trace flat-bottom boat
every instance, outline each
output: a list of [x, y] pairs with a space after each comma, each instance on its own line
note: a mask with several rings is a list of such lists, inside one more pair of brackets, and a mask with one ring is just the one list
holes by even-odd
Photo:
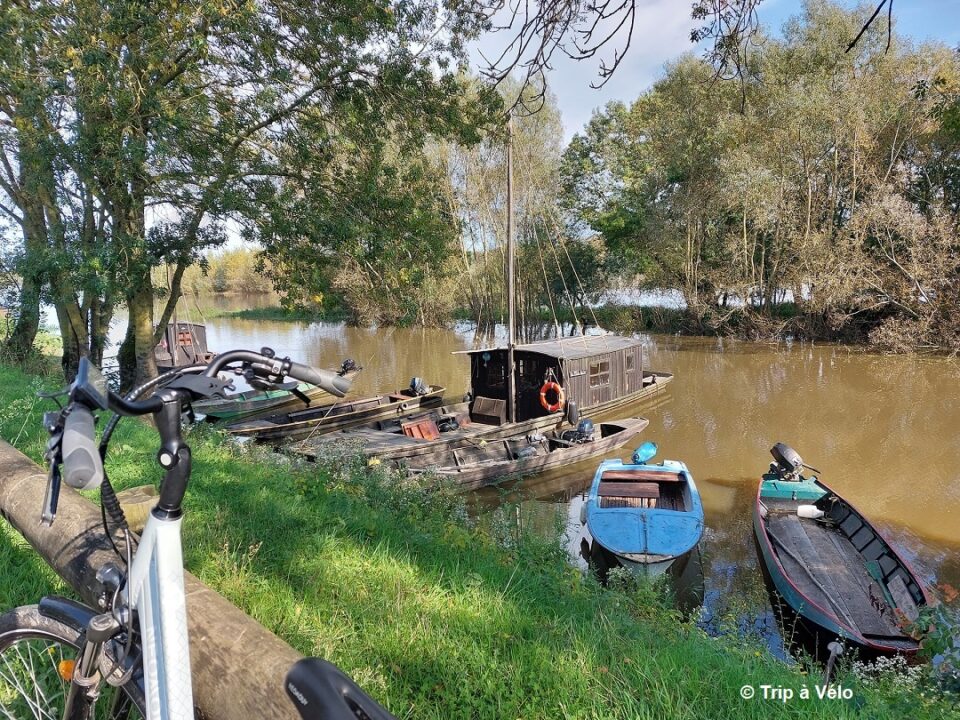
[[929, 601], [926, 589], [909, 566], [860, 512], [814, 476], [804, 477], [800, 470], [806, 467], [797, 452], [779, 442], [770, 450], [776, 460], [760, 482], [753, 515], [754, 529], [761, 561], [779, 599], [783, 600], [818, 646], [837, 639], [868, 655], [915, 654], [920, 645], [907, 629]]
[[646, 427], [650, 421], [644, 418], [629, 418], [617, 421], [594, 423], [587, 419], [581, 420], [576, 430], [522, 433], [456, 448], [444, 448], [430, 452], [428, 447], [423, 454], [390, 462], [393, 466], [404, 469], [412, 475], [432, 474], [442, 479], [452, 481], [460, 490], [472, 490], [505, 478], [542, 472], [552, 468], [574, 463], [604, 454], [628, 442]]
[[420, 386], [416, 389], [411, 387], [372, 397], [328, 403], [297, 411], [272, 414], [230, 424], [224, 428], [228, 433], [251, 437], [261, 442], [278, 442], [332, 432], [380, 418], [402, 418], [421, 410], [440, 405], [445, 388], [440, 386]]
[[652, 577], [663, 573], [680, 558], [696, 548], [704, 532], [704, 511], [694, 480], [684, 463], [667, 459], [659, 464], [649, 464], [657, 449], [655, 443], [647, 442], [634, 453], [633, 463], [625, 463], [618, 459], [603, 461], [597, 469], [587, 499], [581, 509], [581, 520], [586, 526], [594, 541], [593, 552], [605, 551], [614, 557], [619, 564], [639, 574]]
[[305, 383], [299, 383], [296, 389], [300, 396], [291, 390], [284, 389], [266, 390], [247, 390], [228, 395], [225, 399], [215, 399], [194, 403], [193, 408], [196, 413], [204, 415], [207, 420], [213, 422], [217, 421], [249, 419], [261, 414], [270, 413], [301, 407], [310, 407], [315, 401], [331, 397], [324, 389]]

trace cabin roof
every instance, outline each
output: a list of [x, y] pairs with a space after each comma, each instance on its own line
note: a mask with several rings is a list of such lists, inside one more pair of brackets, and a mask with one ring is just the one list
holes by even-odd
[[[515, 346], [515, 351], [535, 353], [551, 357], [570, 360], [590, 357], [606, 353], [613, 352], [642, 344], [640, 340], [612, 334], [604, 335], [576, 336], [523, 344]], [[485, 352], [500, 351], [506, 351], [506, 346], [500, 346], [460, 352], [473, 355]]]

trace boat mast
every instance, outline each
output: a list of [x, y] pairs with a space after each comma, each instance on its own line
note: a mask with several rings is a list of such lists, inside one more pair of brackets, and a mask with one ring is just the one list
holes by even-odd
[[506, 169], [507, 177], [507, 252], [508, 334], [508, 355], [507, 380], [508, 402], [507, 408], [508, 414], [508, 420], [511, 424], [516, 422], [516, 386], [514, 349], [516, 340], [515, 319], [515, 260], [514, 237], [513, 196], [513, 170], [512, 145], [513, 135], [512, 112], [508, 114], [507, 125]]

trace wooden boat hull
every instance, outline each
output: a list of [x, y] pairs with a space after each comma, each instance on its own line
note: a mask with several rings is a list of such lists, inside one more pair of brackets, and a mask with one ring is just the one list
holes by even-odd
[[[517, 433], [507, 438], [489, 441], [485, 444], [471, 449], [448, 449], [394, 462], [395, 466], [414, 475], [430, 474], [442, 480], [454, 483], [461, 490], [473, 490], [506, 478], [535, 473], [578, 462], [604, 454], [630, 441], [648, 425], [649, 421], [644, 418], [630, 418], [620, 421], [597, 423], [596, 428], [597, 438], [592, 441], [576, 444], [566, 443], [552, 432], [537, 443], [527, 443], [526, 433]], [[517, 448], [534, 447], [536, 454], [516, 458]]]
[[[193, 404], [194, 411], [205, 416], [208, 421], [216, 421], [250, 419], [262, 414], [275, 413], [290, 409], [299, 409], [305, 407], [304, 401], [289, 391], [281, 390], [252, 390], [230, 395], [227, 399], [202, 401]], [[310, 401], [310, 406], [314, 402], [331, 396], [325, 390], [302, 382], [298, 388]]]
[[[929, 602], [926, 589], [906, 562], [854, 507], [818, 480], [786, 481], [767, 474], [759, 485], [753, 516], [753, 526], [762, 565], [775, 592], [804, 625], [809, 634], [824, 640], [840, 639], [871, 655], [916, 654], [920, 644], [900, 627], [905, 621], [898, 618], [897, 610], [909, 612]], [[796, 507], [801, 504], [812, 504], [825, 511], [825, 523], [797, 516]], [[901, 598], [900, 608], [894, 599], [895, 595]], [[869, 563], [876, 563], [872, 573]]]
[[392, 418], [403, 417], [441, 404], [445, 387], [431, 386], [425, 395], [412, 395], [406, 390], [368, 398], [330, 403], [299, 411], [267, 416], [228, 425], [224, 429], [229, 433], [253, 438], [260, 442], [275, 442], [332, 432], [380, 418]]
[[[423, 453], [469, 446], [482, 441], [486, 442], [511, 436], [549, 429], [558, 429], [565, 424], [565, 416], [560, 413], [510, 424], [494, 425], [472, 422], [462, 425], [460, 429], [443, 433], [438, 439], [428, 440], [408, 437], [401, 434], [383, 431], [376, 427], [354, 427], [339, 434], [315, 438], [288, 446], [284, 450], [313, 459], [322, 452], [324, 443], [333, 442], [352, 441], [362, 446], [362, 452], [366, 457], [395, 460], [417, 456]], [[651, 371], [644, 374], [644, 387], [638, 393], [594, 406], [580, 409], [581, 415], [592, 414], [602, 415], [625, 405], [648, 401], [666, 392], [666, 387], [673, 379], [673, 374]], [[439, 408], [430, 414], [437, 416], [455, 416], [465, 421], [469, 415], [469, 403], [458, 403]]]
[[595, 543], [614, 556], [621, 565], [639, 574], [650, 576], [662, 574], [679, 558], [689, 553], [698, 545], [704, 530], [704, 511], [694, 480], [683, 463], [669, 460], [657, 465], [628, 464], [618, 460], [607, 460], [599, 465], [583, 509], [585, 523]]

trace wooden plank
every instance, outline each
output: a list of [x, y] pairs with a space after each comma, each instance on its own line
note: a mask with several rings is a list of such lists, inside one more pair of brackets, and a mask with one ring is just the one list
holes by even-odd
[[653, 482], [681, 482], [682, 479], [679, 473], [635, 470], [609, 470], [604, 472], [601, 476], [601, 481], [613, 481], [617, 480], [642, 482], [640, 481]]
[[439, 429], [433, 420], [428, 418], [421, 420], [401, 423], [402, 433], [408, 437], [420, 439], [433, 440], [438, 439], [440, 435]]
[[600, 482], [598, 489], [598, 496], [603, 497], [612, 496], [616, 497], [657, 498], [661, 495], [657, 483], [635, 483], [613, 482]]
[[889, 582], [887, 586], [898, 608], [911, 623], [916, 621], [919, 615], [918, 607], [910, 594], [902, 577], [897, 575]]

